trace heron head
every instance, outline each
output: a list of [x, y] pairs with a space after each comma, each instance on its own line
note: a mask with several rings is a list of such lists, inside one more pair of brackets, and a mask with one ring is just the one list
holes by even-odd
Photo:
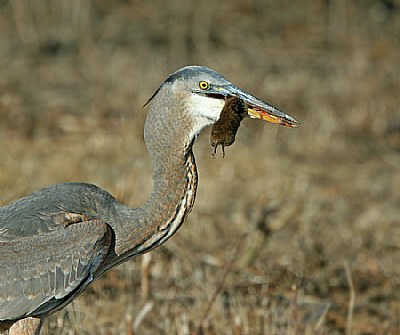
[[164, 88], [168, 87], [170, 94], [174, 100], [175, 105], [185, 106], [184, 110], [195, 120], [195, 126], [194, 133], [200, 132], [205, 126], [213, 124], [218, 121], [222, 110], [228, 97], [236, 97], [243, 101], [246, 107], [247, 116], [290, 127], [296, 127], [300, 124], [292, 117], [260, 99], [239, 88], [230, 82], [220, 74], [215, 71], [203, 66], [187, 66], [171, 74], [149, 100], [148, 103], [159, 94]]

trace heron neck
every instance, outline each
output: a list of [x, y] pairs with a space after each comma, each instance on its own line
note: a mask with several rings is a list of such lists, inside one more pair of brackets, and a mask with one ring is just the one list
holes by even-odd
[[190, 143], [186, 151], [166, 160], [158, 161], [160, 160], [153, 161], [154, 167], [153, 178], [154, 184], [152, 193], [149, 199], [144, 206], [145, 214], [147, 218], [146, 226], [157, 229], [156, 235], [163, 236], [158, 245], [163, 243], [176, 232], [183, 222], [193, 206], [196, 194], [198, 177], [194, 156], [192, 152], [192, 144]]
[[116, 237], [116, 241], [115, 250], [118, 255], [124, 255], [124, 259], [132, 255], [138, 255], [149, 251], [162, 244], [170, 238], [180, 227], [191, 210], [193, 206], [196, 195], [197, 185], [197, 172], [195, 160], [191, 148], [191, 143], [190, 147], [184, 155], [182, 152], [173, 159], [168, 161], [154, 160], [153, 190], [149, 199], [143, 206], [135, 209], [131, 209], [122, 231]]
[[[145, 130], [145, 139], [153, 164], [153, 189], [149, 200], [141, 207], [134, 209], [130, 209], [123, 221], [125, 222], [119, 234], [117, 232], [115, 250], [118, 255], [124, 255], [123, 259], [149, 251], [167, 241], [180, 227], [193, 206], [197, 188], [197, 171], [192, 149], [195, 136], [187, 133], [188, 129], [193, 129], [188, 121], [168, 122], [166, 118], [168, 111], [160, 110], [160, 108], [154, 108], [149, 111], [146, 121]], [[163, 120], [158, 116], [163, 114]]]

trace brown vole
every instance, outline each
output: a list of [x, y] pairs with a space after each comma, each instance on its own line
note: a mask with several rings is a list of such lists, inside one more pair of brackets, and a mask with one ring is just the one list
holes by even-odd
[[226, 98], [225, 104], [221, 112], [219, 120], [213, 125], [211, 130], [210, 137], [210, 144], [214, 149], [212, 155], [214, 159], [217, 151], [217, 148], [220, 144], [222, 147], [222, 157], [226, 156], [225, 155], [225, 146], [229, 146], [234, 143], [236, 134], [239, 128], [240, 124], [247, 112], [246, 104], [240, 99], [236, 97], [231, 96]]

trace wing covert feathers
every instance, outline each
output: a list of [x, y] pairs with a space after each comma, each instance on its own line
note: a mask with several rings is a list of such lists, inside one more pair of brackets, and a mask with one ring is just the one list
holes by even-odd
[[0, 320], [12, 320], [35, 314], [34, 312], [40, 308], [41, 313], [46, 311], [46, 303], [55, 299], [60, 299], [60, 304], [82, 285], [86, 286], [93, 278], [93, 274], [102, 262], [110, 247], [110, 238], [107, 224], [95, 220], [68, 225], [64, 230], [53, 231], [43, 235], [22, 238], [8, 242], [0, 242]]

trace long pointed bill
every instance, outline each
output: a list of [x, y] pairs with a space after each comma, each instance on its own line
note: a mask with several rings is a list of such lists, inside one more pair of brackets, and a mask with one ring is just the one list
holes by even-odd
[[293, 127], [297, 127], [300, 123], [294, 119], [294, 118], [263, 101], [250, 94], [231, 84], [223, 87], [219, 87], [218, 91], [223, 94], [235, 96], [239, 98], [244, 101], [247, 105], [247, 109], [248, 115], [252, 118], [256, 118], [264, 120], [272, 123], [276, 123], [284, 126]]

